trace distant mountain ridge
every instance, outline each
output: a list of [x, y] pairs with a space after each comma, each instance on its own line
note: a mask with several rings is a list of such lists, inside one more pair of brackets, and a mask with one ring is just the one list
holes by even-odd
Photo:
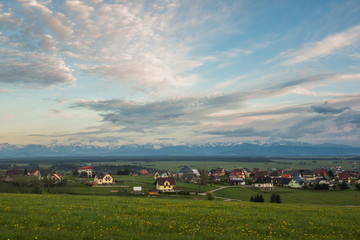
[[22, 145], [14, 145], [6, 143], [0, 144], [0, 158], [27, 157], [52, 157], [75, 156], [355, 156], [360, 155], [360, 148], [343, 145], [339, 145], [328, 143], [317, 145], [301, 142], [278, 142], [276, 143], [212, 143], [200, 145], [159, 145], [147, 144], [143, 145], [133, 144], [118, 146], [101, 147], [93, 145], [81, 145], [77, 144], [69, 145], [40, 145], [36, 144]]

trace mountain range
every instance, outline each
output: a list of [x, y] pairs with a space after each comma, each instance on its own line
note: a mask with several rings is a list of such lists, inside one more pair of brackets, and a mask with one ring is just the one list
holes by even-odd
[[259, 143], [215, 143], [199, 145], [156, 145], [150, 144], [142, 145], [132, 144], [128, 145], [103, 147], [92, 145], [81, 145], [77, 144], [69, 145], [40, 145], [36, 144], [22, 145], [15, 145], [6, 143], [0, 144], [0, 158], [35, 157], [55, 157], [78, 156], [360, 156], [360, 147], [356, 147], [327, 143], [316, 145], [303, 142], [282, 142], [269, 144]]

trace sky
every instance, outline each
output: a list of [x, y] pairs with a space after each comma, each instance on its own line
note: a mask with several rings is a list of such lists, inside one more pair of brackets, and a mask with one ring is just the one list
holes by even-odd
[[266, 143], [294, 141], [316, 144], [328, 143], [343, 144], [360, 147], [360, 2], [335, 0], [301, 1], [294, 0], [262, 1], [161, 0], [157, 1], [57, 0], [0, 0], [0, 143], [19, 144], [67, 145], [71, 144], [109, 146], [136, 144], [170, 145], [251, 142]]

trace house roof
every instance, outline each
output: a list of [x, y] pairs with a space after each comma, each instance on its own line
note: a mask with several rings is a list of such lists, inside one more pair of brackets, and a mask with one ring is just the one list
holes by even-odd
[[6, 174], [10, 176], [23, 175], [24, 175], [24, 170], [16, 169], [12, 169], [8, 170]]
[[93, 169], [93, 166], [84, 166], [79, 168], [77, 169]]
[[349, 172], [343, 172], [338, 174], [340, 180], [346, 180], [350, 178], [350, 176]]
[[[98, 175], [97, 173], [95, 177], [99, 178], [97, 179], [102, 179], [107, 175], [109, 174], [107, 173], [98, 173]], [[109, 175], [111, 176], [110, 173]]]
[[182, 174], [188, 173], [192, 173], [193, 171], [190, 166], [185, 166], [181, 168], [178, 173], [184, 173]]
[[287, 184], [293, 179], [289, 178], [281, 178], [280, 180], [282, 184]]
[[272, 179], [269, 177], [258, 177], [254, 183], [272, 183]]
[[220, 173], [224, 172], [224, 168], [217, 168], [215, 171], [215, 173]]
[[164, 184], [167, 180], [170, 184], [171, 185], [176, 185], [175, 183], [175, 179], [173, 177], [170, 177], [166, 178], [158, 178], [156, 181], [157, 184], [160, 185], [164, 185]]
[[293, 178], [299, 185], [302, 185], [304, 181], [303, 180], [303, 179], [297, 176]]

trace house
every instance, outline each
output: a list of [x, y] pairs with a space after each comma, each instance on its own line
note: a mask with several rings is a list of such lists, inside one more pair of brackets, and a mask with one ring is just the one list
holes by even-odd
[[315, 173], [316, 177], [323, 177], [327, 175], [327, 170], [323, 168], [319, 168], [315, 170]]
[[276, 171], [272, 171], [269, 175], [270, 177], [274, 179], [275, 178], [281, 178], [282, 176], [281, 177], [282, 171], [283, 170], [274, 170]]
[[35, 169], [31, 169], [28, 173], [29, 176], [41, 176], [41, 175], [40, 171]]
[[144, 176], [149, 174], [147, 170], [148, 169], [143, 169], [139, 170], [139, 175], [140, 175]]
[[60, 183], [63, 179], [62, 174], [58, 173], [55, 171], [53, 171], [53, 172], [47, 175], [47, 179], [51, 181], [52, 183], [56, 184]]
[[93, 183], [96, 184], [100, 185], [107, 184], [112, 184], [113, 182], [113, 178], [110, 174], [106, 173], [100, 173], [95, 175]]
[[171, 177], [171, 173], [168, 171], [156, 171], [155, 173], [154, 171], [153, 178], [155, 180], [158, 178], [164, 178]]
[[38, 178], [40, 181], [42, 178], [40, 171], [35, 169], [33, 169], [28, 172], [28, 176], [34, 176]]
[[308, 181], [315, 180], [315, 172], [310, 170], [300, 170], [301, 177]]
[[338, 174], [338, 179], [339, 183], [346, 182], [344, 183], [350, 184], [351, 180], [351, 177], [349, 172], [343, 172]]
[[295, 188], [300, 188], [304, 186], [305, 185], [305, 181], [301, 178], [297, 176], [292, 179], [291, 180], [287, 185], [288, 187]]
[[269, 175], [267, 171], [258, 171], [254, 173], [253, 179], [255, 182], [258, 178], [263, 177], [268, 177]]
[[191, 173], [189, 174], [182, 174], [180, 179], [179, 180], [183, 182], [190, 183], [198, 183], [200, 181], [200, 177], [195, 174]]
[[321, 185], [325, 184], [330, 186], [328, 187], [333, 187], [333, 183], [330, 177], [327, 176], [323, 176], [325, 177], [315, 179], [313, 182], [315, 184]]
[[176, 185], [175, 180], [173, 177], [169, 177], [163, 178], [161, 177], [156, 179], [156, 189], [160, 192], [174, 192], [175, 190]]
[[245, 185], [245, 179], [241, 177], [239, 177], [232, 175], [234, 176], [230, 176], [228, 179], [228, 180], [231, 185]]
[[284, 178], [291, 179], [291, 174], [287, 173], [282, 173], [281, 176], [281, 178]]
[[254, 186], [260, 188], [262, 190], [273, 190], [274, 186], [272, 179], [269, 177], [258, 177], [254, 182]]
[[24, 170], [18, 169], [11, 169], [6, 172], [6, 174], [5, 181], [8, 182], [12, 182], [18, 180], [16, 179], [24, 178]]
[[197, 176], [195, 177], [200, 177], [200, 174], [198, 170], [197, 169], [193, 169], [189, 166], [184, 166], [184, 168], [183, 166], [177, 174], [177, 176], [180, 180], [182, 177], [182, 175], [187, 174], [192, 174]]
[[278, 183], [278, 185], [282, 186], [287, 187], [290, 182], [292, 179], [290, 178], [281, 178]]
[[220, 177], [225, 175], [226, 173], [224, 169], [225, 168], [219, 168], [215, 169], [214, 175], [217, 176], [219, 176]]
[[179, 171], [177, 174], [178, 178], [181, 179], [182, 175], [185, 174], [192, 174], [193, 172], [190, 166], [183, 166]]
[[87, 175], [87, 177], [92, 177], [92, 172], [93, 166], [85, 166], [78, 168], [78, 171], [79, 177], [84, 171]]
[[246, 174], [247, 172], [243, 169], [234, 169], [229, 175], [229, 176], [233, 176], [239, 178], [245, 179], [247, 177]]

